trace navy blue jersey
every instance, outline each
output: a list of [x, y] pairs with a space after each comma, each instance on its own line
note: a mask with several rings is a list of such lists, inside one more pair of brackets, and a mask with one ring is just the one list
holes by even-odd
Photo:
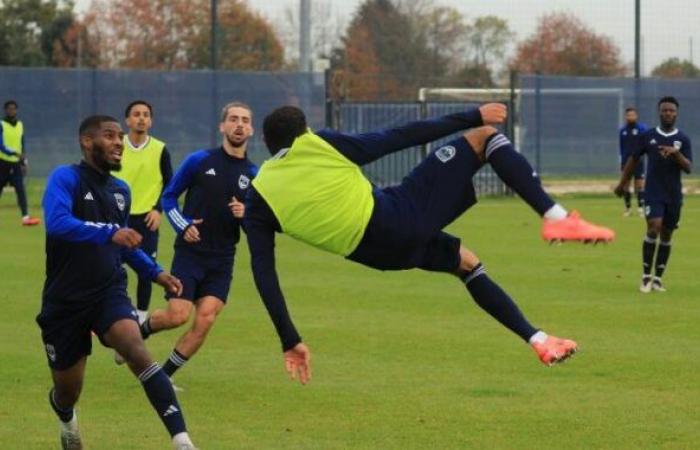
[[679, 130], [675, 129], [667, 134], [658, 128], [647, 130], [640, 138], [640, 145], [635, 156], [640, 157], [645, 154], [647, 155], [647, 174], [645, 188], [645, 197], [649, 200], [669, 202], [679, 202], [682, 198], [681, 169], [672, 158], [663, 158], [659, 150], [659, 146], [668, 146], [677, 148], [686, 158], [692, 162], [692, 151], [690, 138]]
[[[255, 283], [280, 338], [284, 350], [291, 348], [301, 340], [290, 318], [279, 283], [275, 267], [275, 232], [281, 232], [280, 224], [269, 206], [254, 188], [251, 188], [246, 201], [246, 210], [244, 224], [248, 240]], [[384, 156], [404, 149], [434, 141], [462, 130], [482, 125], [481, 114], [477, 108], [466, 112], [447, 115], [439, 118], [409, 123], [400, 127], [362, 134], [345, 134], [330, 130], [321, 130], [315, 134], [330, 144], [352, 162], [358, 165], [368, 164]], [[416, 218], [414, 212], [407, 209], [388, 207], [381, 210], [391, 210], [400, 217], [385, 218], [400, 229], [392, 228], [391, 233], [396, 231], [400, 233], [416, 228]], [[373, 193], [375, 200], [375, 210], [381, 204], [393, 201], [376, 187]], [[379, 217], [375, 222], [385, 224], [386, 221]]]
[[624, 164], [628, 157], [634, 155], [640, 146], [640, 136], [649, 129], [644, 123], [636, 123], [634, 124], [625, 124], [619, 131], [619, 149], [620, 163]]
[[46, 279], [43, 292], [43, 302], [62, 303], [95, 302], [101, 300], [100, 295], [116, 284], [126, 282], [126, 274], [121, 262], [126, 261], [137, 272], [154, 279], [162, 269], [140, 250], [130, 250], [113, 244], [111, 240], [116, 231], [127, 224], [130, 206], [130, 193], [126, 184], [108, 174], [102, 174], [83, 162], [78, 165], [62, 166], [53, 171], [48, 180], [42, 204], [45, 213], [46, 233]]
[[[240, 235], [240, 220], [234, 217], [228, 206], [234, 196], [240, 201], [244, 201], [251, 179], [257, 174], [257, 168], [249, 159], [235, 157], [226, 153], [222, 147], [212, 149], [195, 151], [184, 161], [163, 193], [162, 198], [163, 208], [170, 222], [178, 234], [175, 247], [185, 246], [198, 251], [215, 255], [233, 255]], [[194, 219], [203, 219], [202, 223], [197, 226], [201, 240], [191, 244], [184, 240], [183, 233]], [[187, 191], [183, 211], [179, 210], [177, 200], [184, 191]]]

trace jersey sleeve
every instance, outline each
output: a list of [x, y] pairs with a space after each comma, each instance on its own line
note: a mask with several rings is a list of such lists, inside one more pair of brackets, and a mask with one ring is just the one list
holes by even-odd
[[637, 148], [635, 148], [633, 153], [632, 154], [634, 157], [639, 158], [645, 154], [646, 154], [648, 150], [647, 145], [648, 137], [648, 133], [645, 132], [645, 133], [641, 135], [637, 141]]
[[120, 228], [120, 224], [100, 223], [81, 220], [72, 215], [74, 193], [78, 187], [79, 180], [77, 172], [70, 167], [60, 167], [50, 175], [42, 201], [45, 217], [46, 230], [48, 235], [74, 242], [88, 242], [98, 244], [105, 244], [109, 242], [116, 231]]
[[685, 139], [685, 143], [681, 149], [681, 153], [691, 162], [693, 161], [692, 150], [692, 146], [690, 138], [686, 136]]
[[318, 131], [317, 135], [332, 145], [347, 158], [356, 164], [361, 165], [368, 164], [384, 156], [401, 150], [431, 142], [462, 130], [483, 125], [480, 110], [475, 108], [466, 112], [452, 114], [432, 119], [410, 122], [404, 125], [379, 131], [359, 134], [346, 134], [327, 129]]
[[151, 208], [161, 212], [162, 212], [161, 200], [164, 191], [170, 182], [173, 176], [173, 172], [171, 160], [171, 157], [166, 147], [164, 147], [161, 156], [159, 164], [160, 167], [161, 177], [163, 181], [163, 187], [155, 205]]
[[280, 286], [275, 264], [275, 233], [279, 226], [276, 219], [262, 197], [252, 188], [248, 193], [246, 200], [246, 215], [243, 221], [243, 226], [247, 237], [251, 258], [251, 263], [255, 284], [280, 339], [283, 351], [289, 350], [302, 341], [292, 321]]
[[180, 210], [178, 204], [178, 199], [182, 193], [190, 187], [193, 181], [198, 167], [201, 161], [206, 157], [207, 153], [203, 151], [199, 151], [190, 155], [182, 164], [172, 178], [162, 193], [162, 197], [161, 204], [170, 223], [178, 234], [183, 232], [191, 225], [192, 220], [184, 216]]

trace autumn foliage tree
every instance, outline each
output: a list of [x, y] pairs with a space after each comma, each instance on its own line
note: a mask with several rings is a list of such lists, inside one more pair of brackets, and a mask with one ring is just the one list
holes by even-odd
[[512, 68], [522, 73], [538, 73], [554, 75], [587, 76], [620, 76], [625, 74], [627, 70], [620, 58], [620, 50], [610, 38], [596, 33], [574, 15], [563, 13], [553, 13], [541, 17], [537, 28], [534, 34], [519, 44], [511, 64]]
[[[210, 59], [210, 0], [123, 0], [116, 2], [109, 0], [94, 0], [84, 20], [92, 41], [100, 50], [101, 66], [154, 69], [195, 69], [208, 67]], [[253, 12], [244, 0], [230, 0], [221, 4], [218, 10], [219, 29], [218, 53], [219, 68], [235, 70], [275, 70], [282, 66], [284, 57], [282, 47], [270, 24], [258, 14]]]
[[700, 78], [700, 69], [690, 61], [686, 60], [680, 60], [677, 56], [666, 60], [661, 63], [652, 70], [652, 76], [664, 78]]

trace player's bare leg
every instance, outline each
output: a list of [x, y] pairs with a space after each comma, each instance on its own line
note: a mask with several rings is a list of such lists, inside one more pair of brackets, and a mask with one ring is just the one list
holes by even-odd
[[[205, 341], [208, 334], [215, 322], [217, 317], [225, 305], [223, 301], [216, 297], [212, 296], [206, 296], [201, 298], [196, 302], [194, 318], [191, 328], [179, 338], [170, 356], [163, 367], [166, 374], [172, 378], [175, 372], [183, 366], [198, 351]], [[179, 386], [175, 390], [182, 390]]]
[[83, 357], [75, 364], [71, 367], [65, 370], [51, 370], [54, 386], [49, 393], [49, 401], [52, 407], [59, 418], [60, 430], [60, 437], [61, 445], [63, 450], [83, 450], [82, 441], [80, 436], [77, 418], [74, 408], [80, 396], [82, 389], [87, 358]]

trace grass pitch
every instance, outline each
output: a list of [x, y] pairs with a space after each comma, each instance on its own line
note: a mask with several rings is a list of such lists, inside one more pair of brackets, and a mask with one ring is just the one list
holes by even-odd
[[[582, 449], [697, 448], [700, 437], [700, 387], [697, 380], [700, 366], [700, 278], [697, 274], [700, 249], [700, 197], [687, 197], [665, 279], [668, 293], [642, 295], [638, 291], [643, 220], [621, 217], [621, 201], [611, 197], [560, 197], [566, 207], [580, 209], [585, 217], [613, 227], [619, 235], [613, 244], [594, 247], [575, 244], [549, 246], [539, 239], [539, 219], [515, 198], [483, 200], [449, 229], [482, 258], [490, 275], [514, 297], [532, 322], [553, 334], [577, 339], [582, 349], [569, 363], [550, 369], [541, 365], [530, 349], [474, 305], [463, 286], [451, 277], [414, 271], [397, 273], [373, 271], [282, 237], [278, 239], [278, 269], [296, 325], [313, 352], [313, 381], [304, 388], [286, 379], [277, 338], [253, 285], [245, 242], [239, 246], [230, 300], [203, 348], [175, 378], [187, 390], [179, 395], [193, 439], [203, 449]], [[35, 316], [39, 308], [44, 272], [44, 230], [20, 227], [12, 191], [0, 198], [0, 299], [3, 318], [0, 322], [0, 440], [5, 448], [38, 449], [59, 448], [56, 420], [46, 401], [50, 380]], [[78, 411], [86, 449], [169, 449], [170, 442], [135, 378], [123, 367], [114, 366], [112, 353], [95, 342]], [[164, 361], [181, 331], [158, 334], [147, 342], [156, 359]], [[171, 259], [173, 234], [166, 223], [160, 245], [160, 261], [168, 268]], [[33, 183], [29, 196], [37, 213], [42, 187]], [[154, 289], [152, 307], [165, 306], [159, 291]]]

